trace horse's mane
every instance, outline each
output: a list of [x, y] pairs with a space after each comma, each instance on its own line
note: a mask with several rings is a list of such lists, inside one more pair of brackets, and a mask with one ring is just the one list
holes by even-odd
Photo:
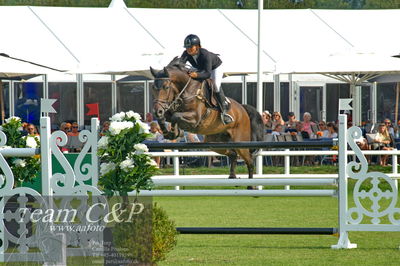
[[186, 72], [188, 68], [187, 69], [187, 65], [180, 60], [180, 57], [176, 56], [176, 57], [172, 59], [172, 61], [166, 66], [169, 68], [175, 68], [173, 67], [180, 69], [178, 70], [184, 71]]

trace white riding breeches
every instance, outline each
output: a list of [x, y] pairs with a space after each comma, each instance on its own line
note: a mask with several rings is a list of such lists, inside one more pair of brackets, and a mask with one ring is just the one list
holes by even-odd
[[224, 71], [223, 64], [220, 65], [220, 66], [213, 70], [212, 69], [211, 75], [211, 79], [215, 81], [216, 86], [215, 90], [216, 92], [220, 92], [221, 88], [221, 85], [223, 77]]

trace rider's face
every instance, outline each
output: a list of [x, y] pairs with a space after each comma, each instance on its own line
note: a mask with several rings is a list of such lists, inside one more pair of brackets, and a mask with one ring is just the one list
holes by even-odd
[[199, 51], [199, 47], [198, 45], [194, 45], [188, 48], [186, 48], [186, 50], [188, 54], [194, 56], [192, 55], [196, 55]]

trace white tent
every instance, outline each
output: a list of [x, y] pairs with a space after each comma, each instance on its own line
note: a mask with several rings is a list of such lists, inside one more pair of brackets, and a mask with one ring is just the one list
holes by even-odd
[[[224, 64], [224, 68], [225, 72], [230, 74], [241, 73], [256, 73], [257, 69], [257, 46], [248, 38], [218, 10], [213, 10], [199, 9], [195, 10], [173, 9], [128, 9], [130, 13], [136, 19], [164, 46], [167, 50], [176, 52], [175, 56], [180, 56], [184, 50], [183, 45], [183, 39], [189, 34], [196, 34], [200, 37], [203, 47], [220, 55]], [[274, 71], [275, 63], [271, 58], [264, 54], [262, 59], [263, 63], [262, 69], [266, 72], [270, 72]], [[258, 25], [254, 23], [253, 27]]]
[[[0, 53], [5, 53], [60, 69], [65, 69], [84, 72], [100, 72], [129, 73], [134, 70], [146, 70], [151, 65], [157, 68], [162, 64], [181, 54], [183, 50], [182, 41], [187, 34], [194, 33], [199, 35], [205, 48], [220, 54], [224, 62], [226, 73], [255, 73], [257, 65], [257, 10], [156, 9], [127, 8], [117, 2], [111, 8], [22, 7], [0, 7], [0, 24], [8, 26], [1, 29], [4, 37], [0, 43]], [[400, 10], [264, 10], [262, 29], [263, 35], [262, 52], [263, 72], [274, 72], [276, 63], [281, 61], [302, 62], [340, 52], [346, 52], [359, 47], [375, 52], [384, 52], [391, 55], [399, 53], [398, 46], [400, 39], [392, 30], [400, 21]]]
[[333, 54], [325, 57], [315, 58], [301, 62], [280, 62], [276, 70], [280, 73], [303, 74], [319, 74], [350, 84], [351, 93], [354, 103], [353, 121], [358, 125], [361, 121], [361, 113], [360, 90], [355, 86], [359, 86], [364, 82], [378, 77], [383, 75], [394, 74], [400, 74], [400, 59], [388, 56], [371, 53], [351, 52], [353, 53]]

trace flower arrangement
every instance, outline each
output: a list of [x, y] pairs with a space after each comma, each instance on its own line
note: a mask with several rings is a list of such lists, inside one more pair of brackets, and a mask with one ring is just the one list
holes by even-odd
[[100, 174], [99, 183], [102, 187], [106, 195], [111, 196], [115, 194], [125, 196], [131, 191], [136, 191], [138, 194], [141, 189], [151, 189], [153, 185], [151, 178], [157, 171], [157, 165], [153, 159], [147, 154], [148, 150], [147, 146], [141, 143], [149, 136], [149, 128], [147, 124], [142, 122], [140, 115], [132, 111], [127, 112], [121, 112], [114, 115], [110, 118], [110, 122], [109, 131], [102, 136], [98, 142], [98, 154], [100, 158]]
[[[0, 147], [0, 149], [15, 148], [40, 148], [40, 140], [38, 136], [23, 136], [22, 129], [22, 123], [19, 117], [13, 116], [7, 119], [6, 119], [4, 124], [2, 125], [1, 129], [5, 134], [7, 138], [7, 142], [5, 146]], [[6, 158], [6, 160], [10, 166], [13, 173], [16, 186], [21, 186], [23, 182], [29, 182], [33, 183], [34, 180], [40, 170], [40, 155], [34, 155], [36, 156], [22, 158], [16, 157], [10, 157]]]

